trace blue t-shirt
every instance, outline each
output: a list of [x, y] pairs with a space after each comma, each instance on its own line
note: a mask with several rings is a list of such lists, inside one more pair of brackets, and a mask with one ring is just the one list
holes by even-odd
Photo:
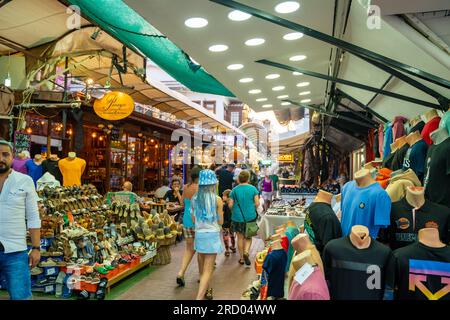
[[423, 181], [424, 174], [425, 170], [426, 154], [427, 156], [428, 146], [424, 140], [420, 140], [411, 146], [408, 150], [405, 156], [403, 164], [403, 170], [412, 169], [416, 174], [420, 181]]
[[390, 225], [390, 219], [391, 201], [386, 191], [378, 183], [374, 183], [366, 187], [359, 188], [355, 181], [350, 181], [344, 185], [341, 195], [341, 207], [342, 215], [341, 224], [343, 237], [349, 235], [352, 227], [356, 225], [365, 225], [369, 230], [370, 236], [375, 239], [378, 235], [379, 229]]
[[255, 206], [254, 197], [259, 194], [258, 190], [252, 185], [239, 185], [234, 188], [230, 194], [230, 198], [233, 199], [234, 203], [232, 209], [232, 221], [237, 222], [244, 222], [243, 214], [245, 218], [245, 222], [249, 222], [254, 220], [257, 218], [257, 214]]
[[263, 268], [267, 273], [268, 277], [268, 288], [267, 295], [273, 297], [281, 298], [284, 297], [284, 293], [285, 271], [287, 263], [287, 253], [283, 248], [278, 250], [272, 250], [267, 256], [264, 261]]
[[390, 146], [393, 142], [393, 134], [392, 127], [390, 123], [386, 124], [385, 125], [384, 136], [383, 155], [383, 161], [391, 152], [391, 148]]
[[42, 164], [41, 165], [37, 165], [33, 160], [34, 159], [29, 159], [25, 164], [26, 169], [27, 167], [27, 173], [33, 180], [36, 188], [37, 184], [37, 180], [38, 180], [42, 177], [43, 173]]

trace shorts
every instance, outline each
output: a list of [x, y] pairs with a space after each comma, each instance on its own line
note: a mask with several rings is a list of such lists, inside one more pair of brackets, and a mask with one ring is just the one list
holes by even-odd
[[185, 238], [195, 238], [195, 229], [193, 228], [189, 228], [183, 227], [183, 234]]
[[265, 200], [272, 201], [273, 197], [273, 192], [264, 192], [263, 190], [262, 194], [262, 198]]
[[[238, 222], [232, 221], [231, 226], [231, 232], [234, 233], [239, 233], [245, 236], [246, 226], [246, 222]], [[253, 222], [257, 220], [255, 219], [256, 220], [248, 221], [249, 222]]]
[[195, 237], [194, 244], [194, 248], [198, 253], [207, 254], [217, 254], [222, 253], [224, 250], [220, 231], [216, 232], [197, 232]]

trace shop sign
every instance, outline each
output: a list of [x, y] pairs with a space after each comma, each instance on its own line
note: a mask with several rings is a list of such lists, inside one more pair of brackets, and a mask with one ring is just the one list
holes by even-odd
[[30, 151], [31, 145], [31, 135], [24, 133], [23, 133], [16, 131], [14, 135], [14, 144], [16, 153], [20, 153], [20, 152], [25, 150]]
[[113, 91], [106, 94], [101, 99], [97, 99], [94, 103], [94, 110], [99, 117], [103, 119], [111, 121], [123, 119], [131, 115], [134, 110], [134, 101], [130, 95], [117, 91]]
[[278, 161], [281, 162], [293, 162], [294, 160], [292, 152], [291, 154], [282, 154], [278, 156]]

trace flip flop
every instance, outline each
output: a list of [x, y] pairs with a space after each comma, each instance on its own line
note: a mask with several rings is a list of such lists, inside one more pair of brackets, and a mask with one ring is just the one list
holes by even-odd
[[100, 300], [104, 300], [106, 295], [106, 291], [108, 280], [107, 278], [101, 278], [99, 284], [98, 283], [98, 288], [96, 294], [96, 298]]

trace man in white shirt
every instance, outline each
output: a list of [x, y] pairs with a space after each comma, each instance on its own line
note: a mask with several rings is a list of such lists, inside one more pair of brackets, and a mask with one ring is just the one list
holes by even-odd
[[169, 181], [166, 177], [163, 181], [163, 186], [162, 186], [155, 191], [155, 197], [159, 199], [162, 199], [170, 189], [169, 185]]
[[[0, 140], [0, 278], [3, 277], [7, 283], [7, 288], [9, 295], [12, 300], [23, 300], [32, 298], [30, 268], [36, 267], [40, 260], [40, 230], [41, 224], [38, 207], [38, 196], [35, 190], [33, 180], [29, 176], [15, 171], [11, 169], [14, 155], [12, 145], [8, 142], [4, 140]], [[27, 251], [27, 230], [29, 231], [31, 239], [32, 247], [31, 251]]]

